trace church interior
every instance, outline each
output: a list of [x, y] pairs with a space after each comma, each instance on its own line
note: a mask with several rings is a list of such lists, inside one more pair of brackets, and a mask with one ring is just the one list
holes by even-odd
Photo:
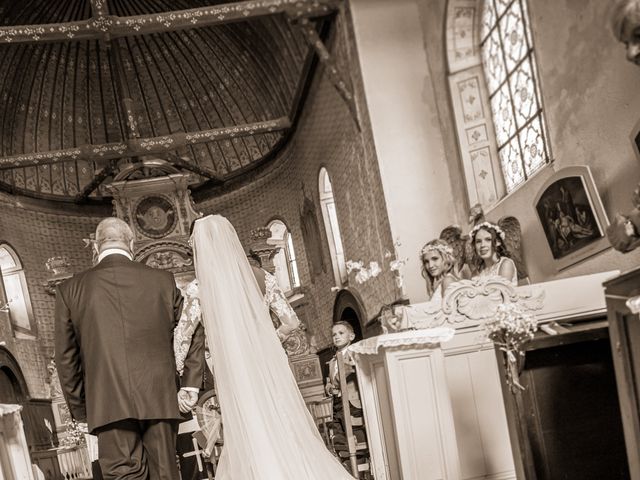
[[[613, 2], [565, 0], [143, 0], [0, 0], [0, 435], [0, 479], [91, 478], [91, 450], [69, 417], [57, 378], [54, 354], [56, 286], [95, 263], [91, 240], [99, 221], [113, 215], [130, 224], [135, 236], [135, 260], [174, 273], [179, 287], [195, 278], [188, 228], [199, 215], [220, 214], [231, 221], [251, 261], [274, 274], [305, 328], [283, 342], [295, 377], [323, 436], [356, 478], [395, 480], [466, 479], [640, 479], [640, 270], [640, 249], [633, 250], [640, 226], [640, 129], [640, 69], [612, 28]], [[451, 226], [466, 250], [483, 221], [500, 225], [509, 237], [519, 285], [495, 284], [489, 294], [470, 279], [448, 288], [437, 313], [426, 313], [431, 298], [422, 247]], [[325, 384], [335, 350], [331, 328], [339, 321], [351, 325], [366, 439], [350, 440], [359, 423], [348, 421], [346, 446], [341, 450], [328, 439]], [[514, 352], [487, 339], [483, 311], [512, 301], [536, 317], [538, 330]], [[194, 442], [191, 458], [200, 468], [193, 478], [214, 478], [215, 468], [203, 468]], [[617, 226], [632, 239], [620, 247]], [[636, 35], [640, 38], [640, 4], [636, 4]]]

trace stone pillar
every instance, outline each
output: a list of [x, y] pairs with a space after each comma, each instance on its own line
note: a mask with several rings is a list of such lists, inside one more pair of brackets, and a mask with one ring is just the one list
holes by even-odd
[[24, 427], [20, 411], [23, 408], [19, 405], [9, 404], [0, 404], [0, 474], [2, 478], [26, 480], [33, 480], [33, 472], [24, 430]]
[[249, 252], [250, 252], [250, 256], [259, 262], [261, 267], [262, 268], [272, 274], [275, 274], [275, 267], [273, 260], [280, 247], [269, 244], [267, 241], [271, 236], [272, 234], [270, 229], [266, 227], [260, 227], [250, 231], [251, 241]]

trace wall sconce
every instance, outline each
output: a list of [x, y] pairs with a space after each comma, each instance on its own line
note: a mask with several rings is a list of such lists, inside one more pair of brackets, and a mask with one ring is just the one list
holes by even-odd
[[45, 291], [51, 295], [55, 295], [56, 293], [57, 286], [64, 281], [73, 276], [73, 273], [68, 270], [70, 265], [66, 257], [62, 256], [56, 256], [48, 259], [45, 264], [48, 271], [49, 271], [53, 274], [44, 285]]

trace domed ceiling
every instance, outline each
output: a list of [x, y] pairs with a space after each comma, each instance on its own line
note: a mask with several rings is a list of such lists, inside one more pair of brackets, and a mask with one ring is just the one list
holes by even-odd
[[260, 164], [285, 142], [297, 114], [303, 90], [311, 74], [313, 51], [295, 19], [312, 18], [310, 25], [319, 30], [331, 8], [331, 2], [314, 1], [268, 0], [221, 4], [212, 0], [1, 0], [0, 5], [0, 121], [0, 190], [41, 198], [85, 202], [99, 198], [99, 185], [113, 177], [123, 166], [149, 157], [165, 159], [193, 175], [196, 185], [219, 184]]

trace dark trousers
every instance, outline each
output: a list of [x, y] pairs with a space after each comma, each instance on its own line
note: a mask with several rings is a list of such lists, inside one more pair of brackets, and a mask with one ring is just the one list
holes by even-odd
[[104, 480], [175, 480], [180, 478], [176, 461], [177, 420], [143, 420], [127, 419], [106, 425], [97, 431], [100, 466]]

